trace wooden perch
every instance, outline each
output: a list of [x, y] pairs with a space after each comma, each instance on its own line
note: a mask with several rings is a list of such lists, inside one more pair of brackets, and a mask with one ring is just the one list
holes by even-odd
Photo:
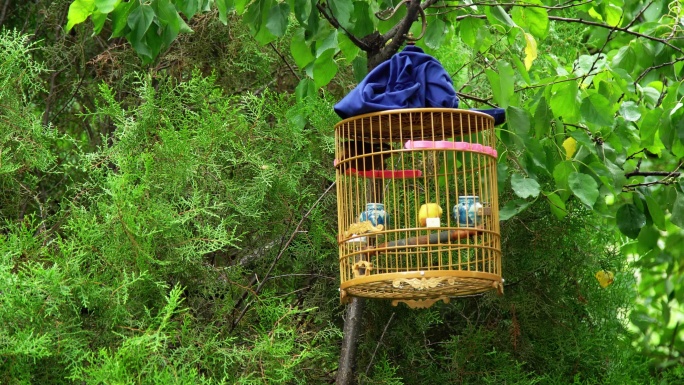
[[466, 229], [452, 230], [435, 233], [428, 235], [408, 238], [384, 243], [379, 245], [372, 249], [368, 249], [373, 253], [380, 253], [382, 249], [390, 247], [405, 246], [417, 246], [439, 244], [470, 237], [475, 235], [483, 229], [481, 228], [468, 228]]

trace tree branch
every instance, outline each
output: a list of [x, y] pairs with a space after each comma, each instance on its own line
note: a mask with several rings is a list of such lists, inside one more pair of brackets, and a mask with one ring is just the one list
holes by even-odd
[[665, 176], [666, 178], [673, 177], [679, 177], [681, 174], [681, 172], [675, 171], [631, 171], [633, 172], [626, 173], [624, 177], [629, 178], [636, 176]]
[[634, 31], [628, 29], [624, 27], [614, 27], [607, 24], [602, 23], [598, 22], [590, 21], [578, 18], [569, 18], [549, 15], [549, 20], [571, 22], [588, 25], [594, 26], [607, 29], [614, 29], [621, 32], [639, 37], [660, 43], [665, 45], [677, 51], [677, 52], [684, 53], [681, 49], [671, 44], [667, 40], [644, 34]]
[[270, 46], [287, 66], [291, 72], [297, 79], [301, 81], [301, 79], [299, 75], [298, 75], [290, 64], [286, 59], [278, 50], [272, 42], [269, 43]]
[[338, 20], [332, 14], [332, 10], [329, 15], [326, 10], [326, 6], [317, 1], [316, 6], [320, 14], [330, 23], [333, 28], [343, 30], [349, 38], [356, 46], [365, 51], [370, 50], [370, 47], [363, 41], [354, 35], [345, 28], [341, 26]]

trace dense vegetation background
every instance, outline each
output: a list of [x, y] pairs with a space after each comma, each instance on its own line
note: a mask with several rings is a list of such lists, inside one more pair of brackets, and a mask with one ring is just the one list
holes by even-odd
[[[104, 24], [99, 36], [87, 22], [66, 32], [70, 0], [22, 2], [0, 1], [0, 383], [6, 384], [305, 384], [335, 382], [344, 308], [339, 305], [336, 237], [332, 129], [338, 119], [331, 106], [354, 85], [366, 64], [340, 40], [344, 55], [325, 54], [309, 43], [322, 64], [336, 63], [332, 78], [318, 70], [307, 71], [289, 43], [305, 36], [294, 24], [285, 25], [282, 39], [269, 38], [220, 2], [185, 20], [193, 31], [159, 46], [159, 55], [146, 56], [127, 42], [136, 37], [133, 23], [127, 36], [107, 39], [116, 25]], [[508, 119], [523, 125], [502, 128], [500, 187], [510, 218], [503, 223], [505, 295], [485, 294], [418, 311], [371, 300], [363, 319], [356, 374], [359, 382], [369, 384], [676, 384], [684, 382], [682, 330], [682, 241], [679, 174], [624, 177], [643, 166], [676, 173], [680, 157], [681, 57], [675, 49], [642, 80], [659, 94], [623, 80], [659, 64], [643, 63], [643, 38], [615, 42], [611, 30], [579, 23], [554, 23], [534, 45], [539, 57], [529, 69], [520, 59], [530, 47], [528, 35], [513, 36], [497, 14], [456, 31], [444, 19], [444, 34], [430, 26], [426, 49], [440, 59], [471, 106], [478, 100], [510, 105]], [[586, 188], [567, 185], [570, 172], [558, 176], [556, 165], [573, 161], [595, 171], [596, 180], [621, 181], [616, 190], [603, 185], [589, 205]], [[645, 23], [671, 16], [677, 26], [682, 16], [677, 4], [653, 1], [626, 5], [636, 17], [645, 5], [660, 7]], [[593, 275], [602, 269], [615, 272], [615, 283], [603, 289]], [[614, 15], [614, 2], [594, 2], [601, 15]], [[559, 100], [582, 105], [582, 110], [559, 110]], [[559, 17], [582, 18], [585, 11], [570, 9]], [[656, 119], [661, 131], [643, 133]], [[605, 171], [591, 163], [600, 158], [608, 164]], [[668, 114], [666, 143], [661, 114]], [[644, 124], [649, 109], [661, 111]], [[575, 138], [573, 153], [562, 145]], [[678, 38], [681, 25], [667, 31]], [[548, 96], [534, 91], [549, 86]]]

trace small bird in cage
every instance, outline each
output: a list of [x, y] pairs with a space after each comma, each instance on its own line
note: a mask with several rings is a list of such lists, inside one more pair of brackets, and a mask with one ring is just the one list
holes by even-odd
[[[337, 165], [343, 172], [350, 168], [358, 171], [385, 170], [385, 160], [391, 156], [387, 151], [392, 149], [391, 145], [384, 143], [371, 143], [360, 141], [348, 141], [343, 143], [343, 154], [342, 158]], [[359, 157], [358, 159], [347, 161], [349, 158]]]

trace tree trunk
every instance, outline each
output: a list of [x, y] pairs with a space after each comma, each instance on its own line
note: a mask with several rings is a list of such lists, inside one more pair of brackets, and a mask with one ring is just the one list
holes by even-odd
[[357, 342], [360, 331], [361, 319], [365, 302], [365, 298], [352, 297], [351, 302], [348, 307], [345, 319], [343, 333], [343, 338], [337, 375], [336, 380], [336, 385], [347, 385], [355, 383], [356, 354]]

